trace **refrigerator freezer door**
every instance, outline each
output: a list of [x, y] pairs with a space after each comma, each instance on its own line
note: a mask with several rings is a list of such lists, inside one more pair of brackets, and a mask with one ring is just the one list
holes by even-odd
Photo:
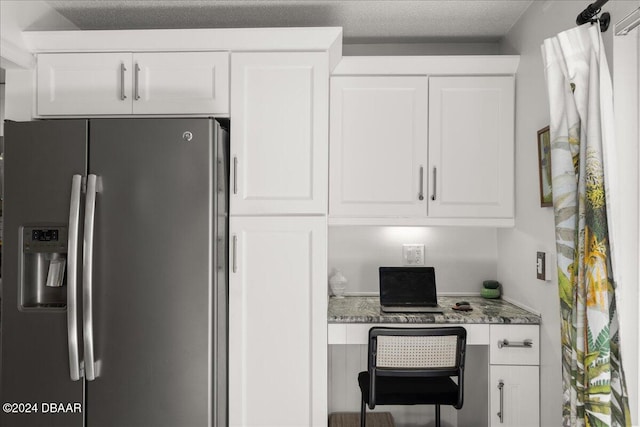
[[93, 332], [96, 365], [95, 380], [87, 383], [87, 425], [93, 427], [126, 425], [162, 427], [211, 425], [213, 416], [213, 305], [216, 273], [213, 269], [215, 254], [214, 236], [215, 172], [214, 121], [207, 119], [103, 119], [90, 121], [90, 147], [89, 172], [97, 176], [99, 182], [95, 205], [95, 230], [93, 254]]
[[[24, 250], [20, 242], [25, 227], [50, 225], [49, 230], [68, 226], [72, 179], [73, 174], [85, 175], [87, 149], [86, 145], [87, 122], [78, 120], [66, 121], [5, 123], [5, 203], [2, 277], [3, 281], [2, 316], [2, 358], [0, 400], [5, 404], [16, 404], [5, 408], [0, 414], [0, 425], [20, 427], [56, 426], [79, 427], [83, 426], [83, 415], [78, 409], [83, 403], [83, 381], [71, 381], [69, 368], [70, 364], [67, 336], [67, 310], [61, 307], [53, 309], [35, 303], [29, 308], [20, 310], [19, 291], [21, 278], [25, 277], [20, 271], [20, 251]], [[55, 233], [44, 233], [53, 241], [60, 236]], [[34, 295], [47, 290], [41, 285]], [[66, 283], [61, 289], [64, 296], [67, 287]], [[60, 403], [64, 404], [64, 411], [59, 411]], [[68, 276], [71, 267], [66, 268]], [[44, 277], [39, 284], [44, 285]]]

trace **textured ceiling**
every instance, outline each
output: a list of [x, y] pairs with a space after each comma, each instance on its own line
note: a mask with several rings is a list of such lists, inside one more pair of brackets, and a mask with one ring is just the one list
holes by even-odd
[[496, 41], [506, 34], [528, 7], [533, 0], [466, 0], [415, 0], [411, 1], [393, 0], [328, 0], [324, 1], [308, 0], [210, 0], [206, 1], [186, 0], [179, 1], [129, 0], [54, 0], [46, 2], [81, 29], [208, 28], [342, 26], [345, 42], [401, 42], [466, 41], [489, 42]]

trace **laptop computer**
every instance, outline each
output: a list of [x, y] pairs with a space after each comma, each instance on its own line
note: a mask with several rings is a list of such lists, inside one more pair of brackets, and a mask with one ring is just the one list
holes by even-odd
[[382, 311], [388, 313], [443, 313], [443, 309], [437, 302], [435, 271], [433, 267], [379, 267], [380, 301]]

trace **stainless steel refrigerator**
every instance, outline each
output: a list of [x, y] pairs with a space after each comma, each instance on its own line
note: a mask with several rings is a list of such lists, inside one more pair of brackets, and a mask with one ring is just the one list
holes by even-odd
[[18, 427], [226, 426], [226, 406], [228, 199], [228, 135], [225, 123], [205, 118], [54, 120], [5, 123], [5, 186], [1, 329], [1, 400], [0, 425]]

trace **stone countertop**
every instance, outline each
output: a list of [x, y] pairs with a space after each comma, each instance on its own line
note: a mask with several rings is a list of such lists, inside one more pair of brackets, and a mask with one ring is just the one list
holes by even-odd
[[[541, 320], [540, 316], [501, 299], [487, 299], [477, 296], [438, 296], [438, 303], [443, 309], [443, 314], [423, 313], [384, 313], [380, 310], [379, 297], [359, 296], [347, 296], [343, 298], [331, 297], [329, 301], [328, 316], [328, 323], [408, 323], [461, 324], [465, 323], [472, 324], [540, 324]], [[473, 310], [468, 312], [458, 311], [451, 309], [457, 301], [469, 301]]]

